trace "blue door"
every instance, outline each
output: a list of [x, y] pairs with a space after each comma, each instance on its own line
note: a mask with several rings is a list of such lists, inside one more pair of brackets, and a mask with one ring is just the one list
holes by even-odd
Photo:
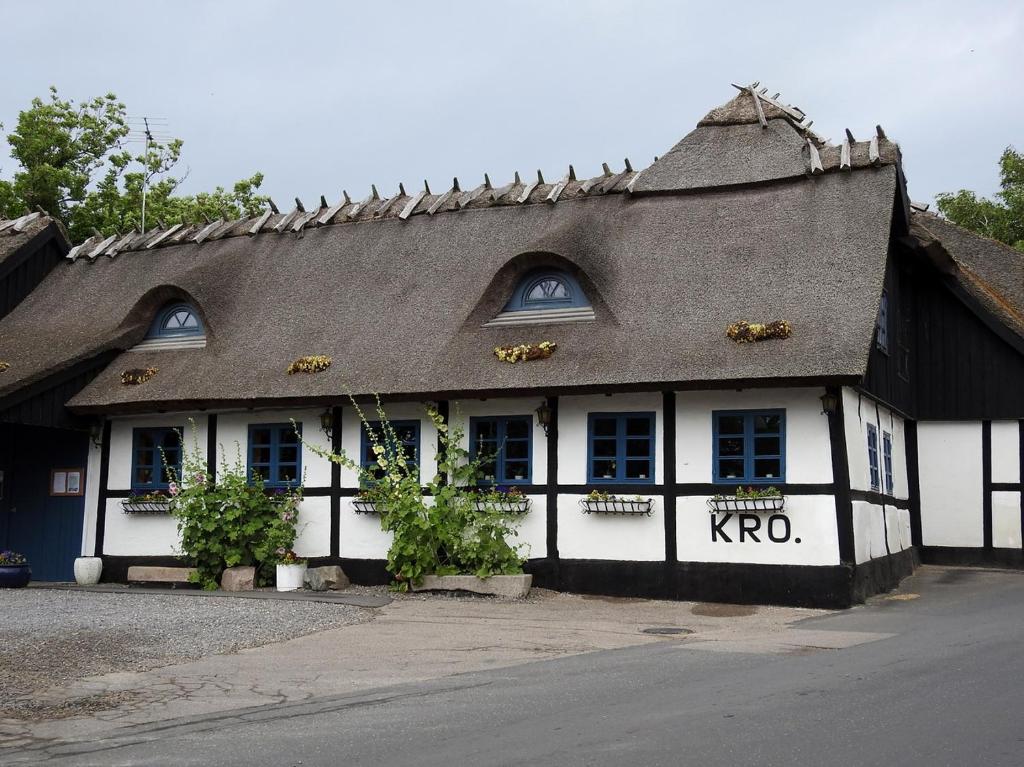
[[[73, 581], [73, 562], [81, 553], [84, 511], [84, 495], [56, 494], [52, 483], [54, 471], [81, 470], [80, 487], [84, 494], [86, 464], [88, 451], [88, 436], [82, 432], [15, 425], [0, 426], [0, 469], [3, 473], [0, 502], [0, 547], [23, 553], [29, 561], [35, 581]], [[65, 478], [64, 492], [68, 491]]]

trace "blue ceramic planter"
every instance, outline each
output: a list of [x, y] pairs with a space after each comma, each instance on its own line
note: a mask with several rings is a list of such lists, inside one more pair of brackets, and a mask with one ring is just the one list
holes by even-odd
[[19, 588], [27, 586], [31, 579], [31, 570], [29, 565], [4, 565], [0, 567], [0, 588]]

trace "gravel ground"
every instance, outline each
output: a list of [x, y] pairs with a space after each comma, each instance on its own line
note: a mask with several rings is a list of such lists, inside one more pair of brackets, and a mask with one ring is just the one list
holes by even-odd
[[372, 611], [346, 605], [293, 601], [191, 597], [182, 595], [125, 594], [36, 589], [2, 589], [0, 593], [0, 697], [6, 703], [56, 685], [62, 685], [79, 678], [118, 671], [139, 671], [219, 653], [228, 653], [370, 619]]

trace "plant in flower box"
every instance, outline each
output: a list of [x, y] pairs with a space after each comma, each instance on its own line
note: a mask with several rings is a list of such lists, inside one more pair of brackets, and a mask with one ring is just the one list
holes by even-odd
[[738, 486], [733, 495], [716, 495], [708, 500], [708, 504], [710, 512], [780, 512], [785, 510], [785, 497], [779, 489], [773, 486], [764, 487], [746, 486]]
[[631, 515], [651, 515], [653, 508], [653, 500], [638, 495], [633, 498], [623, 498], [616, 495], [595, 489], [579, 501], [584, 513], [589, 514], [593, 513]]
[[529, 509], [529, 499], [520, 488], [513, 486], [496, 485], [489, 488], [482, 488], [478, 491], [475, 503], [478, 511], [493, 511], [516, 514], [526, 513]]

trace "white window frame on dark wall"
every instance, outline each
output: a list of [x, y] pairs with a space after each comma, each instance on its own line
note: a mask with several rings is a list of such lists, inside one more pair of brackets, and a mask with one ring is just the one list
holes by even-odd
[[867, 433], [866, 437], [867, 443], [867, 447], [870, 489], [873, 491], [881, 491], [881, 479], [879, 455], [879, 447], [878, 430], [875, 424], [871, 423], [866, 424]]

